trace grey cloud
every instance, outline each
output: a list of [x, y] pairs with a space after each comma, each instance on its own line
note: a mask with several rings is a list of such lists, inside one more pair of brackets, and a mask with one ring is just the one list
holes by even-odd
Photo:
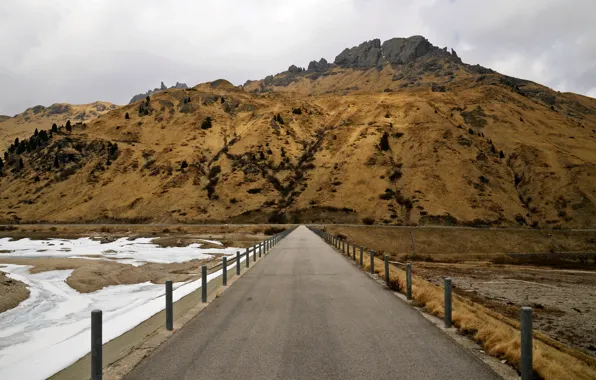
[[424, 35], [436, 45], [454, 47], [465, 62], [482, 64], [514, 76], [530, 79], [558, 89], [596, 95], [596, 31], [589, 17], [596, 12], [596, 2], [589, 0], [523, 0], [490, 2], [469, 0], [300, 0], [256, 0], [246, 1], [222, 0], [209, 2], [140, 0], [51, 1], [20, 0], [0, 2], [0, 114], [14, 114], [36, 104], [48, 105], [55, 102], [84, 103], [102, 99], [124, 105], [132, 95], [158, 86], [162, 80], [169, 85], [182, 80], [190, 85], [221, 78], [240, 84], [249, 79], [259, 79], [284, 70], [291, 64], [306, 66], [310, 60], [323, 57], [331, 61], [343, 49], [374, 38], [388, 39], [397, 36]]

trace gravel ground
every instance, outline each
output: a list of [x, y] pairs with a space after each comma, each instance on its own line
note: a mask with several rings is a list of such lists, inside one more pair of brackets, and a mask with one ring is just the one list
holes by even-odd
[[481, 303], [496, 311], [514, 319], [519, 319], [519, 308], [524, 305], [532, 306], [534, 310], [534, 327], [553, 338], [596, 357], [596, 272], [577, 270], [560, 270], [521, 266], [494, 265], [483, 263], [448, 264], [428, 263], [415, 263], [415, 273], [436, 284], [442, 284], [444, 275], [452, 277], [456, 293]]

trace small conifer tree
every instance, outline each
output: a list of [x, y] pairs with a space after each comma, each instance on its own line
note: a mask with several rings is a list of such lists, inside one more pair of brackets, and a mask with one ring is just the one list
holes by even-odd
[[379, 146], [381, 150], [386, 151], [390, 150], [389, 139], [389, 134], [386, 132], [385, 131], [380, 140]]

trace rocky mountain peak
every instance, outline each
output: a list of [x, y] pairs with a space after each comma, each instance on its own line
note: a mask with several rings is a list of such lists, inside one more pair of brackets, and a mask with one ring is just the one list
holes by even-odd
[[[168, 89], [164, 82], [162, 81], [160, 85], [160, 88], [156, 88], [152, 90], [149, 90], [145, 93], [138, 94], [132, 97], [130, 101], [129, 100], [129, 104], [131, 104], [144, 99], [148, 96], [164, 91]], [[189, 87], [184, 83], [176, 82], [176, 85], [175, 85], [169, 88], [182, 89], [186, 89]]]
[[352, 48], [346, 48], [336, 57], [334, 63], [340, 67], [359, 68], [368, 68], [377, 67], [380, 63], [382, 57], [381, 48], [381, 42], [378, 38], [373, 40], [364, 42], [357, 46]]
[[333, 65], [328, 63], [328, 62], [325, 58], [321, 58], [319, 62], [315, 61], [314, 60], [309, 63], [307, 71], [322, 72], [326, 71], [332, 67]]
[[[335, 58], [334, 63], [329, 63], [326, 59], [322, 58], [318, 61], [311, 61], [306, 69], [293, 65], [290, 66], [287, 71], [292, 77], [302, 73], [314, 73], [315, 77], [318, 73], [323, 73], [336, 66], [345, 68], [362, 69], [378, 68], [386, 64], [398, 65], [407, 64], [419, 58], [428, 56], [445, 58], [456, 63], [462, 63], [456, 52], [452, 48], [450, 53], [446, 47], [442, 49], [433, 45], [423, 36], [418, 35], [405, 38], [393, 38], [381, 43], [381, 39], [375, 39], [364, 42], [357, 46], [345, 49]], [[276, 85], [286, 85], [292, 82], [292, 78], [280, 79], [285, 83], [277, 83]], [[267, 85], [273, 80], [273, 76], [264, 84]]]
[[440, 56], [448, 58], [452, 58], [461, 61], [453, 49], [450, 54], [446, 49], [441, 49], [431, 44], [427, 39], [418, 35], [407, 38], [393, 38], [382, 43], [377, 39], [365, 42], [355, 47], [344, 49], [335, 59], [335, 64], [341, 67], [365, 69], [378, 67], [386, 63], [393, 64], [407, 64], [421, 57], [428, 55]]

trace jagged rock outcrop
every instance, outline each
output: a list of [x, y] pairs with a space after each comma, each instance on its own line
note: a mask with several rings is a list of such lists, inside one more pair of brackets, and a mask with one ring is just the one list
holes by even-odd
[[381, 42], [378, 38], [364, 43], [350, 49], [346, 48], [335, 59], [334, 63], [342, 67], [353, 68], [361, 68], [359, 69], [377, 67], [382, 59]]
[[291, 74], [296, 74], [300, 73], [304, 71], [303, 68], [298, 67], [294, 65], [292, 65], [288, 68], [288, 72], [293, 73]]
[[[147, 91], [146, 93], [134, 95], [129, 102], [129, 104], [131, 104], [141, 100], [144, 100], [147, 96], [151, 96], [152, 95], [168, 89], [165, 85], [164, 82], [161, 82], [160, 88], [156, 88], [152, 90]], [[169, 88], [184, 89], [188, 89], [187, 85], [183, 83], [176, 82], [176, 85]]]
[[181, 89], [188, 89], [189, 87], [184, 83], [176, 82], [176, 84], [170, 88]]
[[382, 51], [385, 59], [392, 64], [406, 64], [430, 52], [435, 47], [427, 40], [421, 36], [415, 36], [408, 38], [395, 38], [385, 41], [382, 45]]
[[350, 49], [346, 49], [335, 58], [335, 64], [347, 68], [356, 68], [365, 69], [378, 67], [386, 63], [397, 65], [409, 63], [421, 57], [429, 55], [449, 58], [461, 62], [455, 51], [448, 52], [447, 48], [441, 49], [431, 44], [427, 39], [422, 36], [413, 36], [408, 38], [395, 38], [385, 41], [382, 45], [379, 39], [365, 42], [356, 47]]
[[307, 71], [322, 72], [326, 71], [332, 67], [325, 58], [321, 58], [319, 62], [315, 61], [314, 60], [309, 63]]

